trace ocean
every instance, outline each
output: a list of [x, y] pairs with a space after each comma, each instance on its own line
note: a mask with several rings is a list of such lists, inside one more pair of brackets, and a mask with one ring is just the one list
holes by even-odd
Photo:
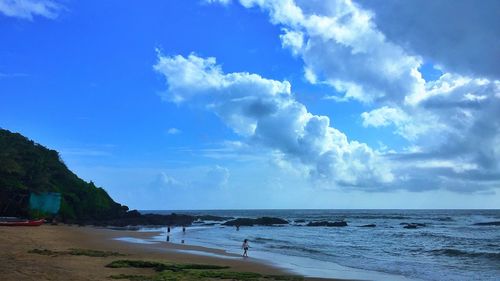
[[[303, 275], [314, 277], [330, 277], [375, 280], [500, 280], [500, 226], [483, 226], [473, 224], [483, 222], [500, 221], [500, 210], [210, 210], [182, 211], [169, 210], [165, 211], [143, 211], [143, 213], [207, 215], [256, 218], [264, 216], [284, 218], [291, 223], [285, 226], [264, 226], [242, 227], [237, 231], [235, 227], [223, 226], [218, 222], [198, 222], [187, 228], [186, 234], [178, 227], [172, 230], [169, 238], [170, 242], [179, 243], [183, 240], [187, 244], [223, 249], [230, 253], [242, 254], [241, 245], [244, 239], [248, 239], [251, 247], [249, 253], [250, 257], [260, 259]], [[337, 221], [342, 219], [349, 224], [345, 227], [309, 227], [304, 225], [312, 221]], [[415, 229], [404, 229], [404, 223], [417, 223], [426, 225]], [[154, 238], [165, 242], [166, 233]], [[358, 227], [366, 224], [376, 224], [373, 228]]]

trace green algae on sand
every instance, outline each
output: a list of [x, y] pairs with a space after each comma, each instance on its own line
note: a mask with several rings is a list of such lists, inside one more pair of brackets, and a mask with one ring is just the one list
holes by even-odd
[[158, 272], [153, 276], [137, 275], [129, 275], [121, 274], [108, 276], [112, 279], [126, 279], [132, 281], [177, 281], [200, 280], [230, 280], [253, 281], [270, 281], [274, 280], [293, 281], [300, 281], [304, 278], [297, 276], [275, 275], [263, 275], [258, 273], [248, 272], [239, 272], [226, 270], [230, 268], [226, 266], [195, 264], [184, 264], [166, 263], [154, 261], [130, 260], [116, 260], [105, 266], [112, 268], [150, 268]]
[[35, 249], [28, 251], [28, 253], [50, 256], [72, 255], [77, 256], [101, 257], [120, 256], [125, 256], [125, 255], [117, 252], [107, 251], [92, 250], [88, 249], [83, 249], [71, 248], [66, 251], [62, 251], [43, 249], [39, 249], [35, 248]]

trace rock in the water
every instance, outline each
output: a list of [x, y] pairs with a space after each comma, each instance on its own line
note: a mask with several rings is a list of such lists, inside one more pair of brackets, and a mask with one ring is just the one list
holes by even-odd
[[239, 218], [237, 219], [231, 220], [224, 223], [223, 224], [223, 225], [230, 226], [251, 226], [255, 225], [254, 220], [255, 219], [245, 218]]
[[358, 227], [376, 227], [376, 225], [374, 224], [368, 224], [366, 225], [362, 225]]
[[199, 215], [195, 216], [196, 221], [197, 220], [206, 221], [225, 221], [230, 220], [235, 218], [233, 217], [224, 217], [220, 216], [206, 215]]
[[404, 223], [400, 223], [400, 225], [406, 225], [404, 226], [413, 225], [419, 227], [425, 227], [426, 225], [427, 224], [419, 223], [413, 223], [415, 222], [410, 223], [402, 222]]
[[488, 222], [476, 223], [473, 225], [488, 226], [500, 226], [500, 221], [491, 221], [493, 222]]
[[313, 226], [311, 227], [319, 226], [336, 227], [343, 227], [347, 226], [347, 222], [343, 221], [330, 222], [328, 221], [318, 221], [314, 222], [310, 222], [306, 225], [309, 226]]
[[427, 225], [419, 223], [418, 223], [409, 223], [411, 224], [407, 224], [403, 227], [406, 229], [415, 229], [419, 227], [423, 227]]
[[285, 220], [280, 218], [268, 217], [263, 217], [255, 219], [247, 218], [240, 218], [225, 222], [223, 225], [230, 226], [246, 226], [261, 225], [265, 226], [280, 225], [288, 224], [288, 221]]
[[201, 223], [203, 224], [199, 224], [199, 226], [214, 226], [219, 224], [217, 223]]
[[99, 226], [118, 226], [118, 227], [143, 225], [156, 226], [186, 226], [191, 225], [194, 220], [194, 217], [188, 215], [178, 214], [173, 213], [169, 215], [151, 214], [140, 214], [137, 216], [131, 216], [114, 219], [110, 220], [94, 221], [85, 221], [84, 224], [89, 224]]
[[282, 225], [290, 223], [286, 220], [280, 218], [268, 217], [261, 217], [263, 218], [258, 218], [256, 222], [257, 225]]

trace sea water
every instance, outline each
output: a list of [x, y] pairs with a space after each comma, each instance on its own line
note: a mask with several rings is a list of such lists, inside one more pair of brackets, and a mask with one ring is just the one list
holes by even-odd
[[[217, 210], [195, 211], [146, 211], [152, 213], [169, 214], [173, 212], [180, 214], [257, 218], [263, 216], [278, 217], [288, 220], [291, 224], [284, 226], [264, 226], [242, 227], [238, 230], [234, 227], [224, 226], [219, 222], [202, 222], [189, 227], [184, 234], [179, 227], [172, 230], [169, 241], [180, 244], [183, 239], [186, 244], [223, 249], [230, 253], [242, 254], [241, 245], [244, 239], [249, 239], [251, 247], [249, 253], [250, 257], [261, 259], [288, 269], [298, 274], [314, 277], [326, 277], [351, 278], [369, 280], [500, 280], [500, 226], [481, 226], [473, 224], [480, 222], [500, 221], [500, 210]], [[304, 225], [311, 221], [337, 221], [342, 219], [348, 223], [348, 227], [310, 227]], [[404, 223], [420, 223], [426, 226], [415, 229], [404, 229]], [[376, 224], [374, 228], [358, 227], [367, 224]], [[164, 234], [155, 238], [165, 241]]]

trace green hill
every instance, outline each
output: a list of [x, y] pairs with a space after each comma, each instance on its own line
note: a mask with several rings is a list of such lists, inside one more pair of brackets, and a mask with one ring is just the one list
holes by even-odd
[[61, 207], [59, 213], [60, 218], [65, 221], [92, 221], [113, 219], [122, 217], [127, 213], [128, 207], [118, 204], [109, 196], [105, 190], [81, 179], [67, 168], [57, 151], [49, 149], [28, 139], [20, 134], [0, 129], [0, 216], [30, 216], [29, 203], [30, 193], [55, 192], [61, 193]]

